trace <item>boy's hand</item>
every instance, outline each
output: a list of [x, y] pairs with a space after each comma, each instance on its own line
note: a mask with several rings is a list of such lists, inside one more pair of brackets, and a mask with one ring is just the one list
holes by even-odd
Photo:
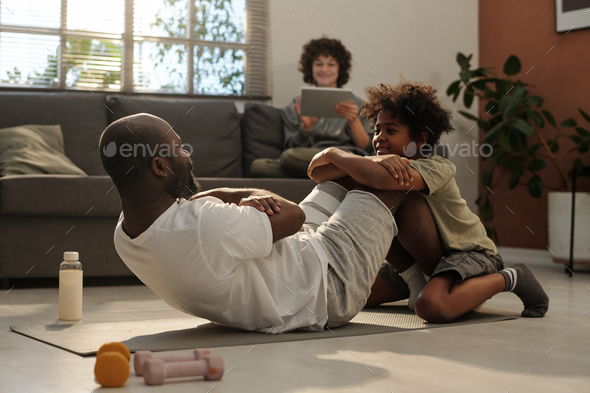
[[339, 149], [332, 147], [324, 150], [316, 154], [311, 161], [308, 167], [307, 173], [308, 177], [313, 179], [312, 174], [313, 170], [318, 167], [330, 164], [332, 163], [330, 156], [334, 151]]
[[352, 100], [348, 102], [342, 102], [338, 103], [335, 107], [336, 112], [341, 116], [346, 119], [348, 123], [358, 120], [359, 107], [355, 105]]
[[410, 160], [404, 157], [393, 154], [389, 155], [370, 157], [373, 161], [378, 163], [388, 170], [393, 177], [398, 179], [400, 185], [409, 185], [413, 181], [413, 177], [410, 171]]
[[252, 206], [261, 212], [265, 212], [269, 215], [273, 215], [274, 212], [279, 213], [280, 211], [280, 203], [277, 199], [272, 196], [251, 196], [246, 198], [242, 198], [237, 206]]
[[294, 108], [298, 115], [301, 120], [303, 128], [307, 131], [311, 131], [312, 128], [314, 124], [318, 121], [318, 117], [301, 116], [301, 97], [299, 97], [294, 105]]

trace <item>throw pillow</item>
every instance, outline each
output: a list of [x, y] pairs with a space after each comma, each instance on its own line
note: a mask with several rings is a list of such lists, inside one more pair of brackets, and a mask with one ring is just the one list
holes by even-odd
[[55, 174], [86, 175], [86, 173], [76, 166], [64, 153], [63, 137], [60, 125], [24, 125], [0, 129], [0, 176], [36, 174]]

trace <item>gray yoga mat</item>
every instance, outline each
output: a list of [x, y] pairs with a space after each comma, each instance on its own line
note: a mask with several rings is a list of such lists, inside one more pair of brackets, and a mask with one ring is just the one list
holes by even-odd
[[34, 325], [28, 326], [9, 326], [12, 331], [82, 356], [94, 355], [102, 344], [109, 342], [123, 342], [132, 353], [139, 350], [166, 351], [246, 345], [364, 335], [453, 326], [515, 319], [514, 317], [476, 312], [469, 312], [454, 322], [444, 324], [428, 323], [409, 310], [404, 304], [395, 304], [364, 310], [345, 326], [320, 332], [297, 331], [275, 335], [238, 330], [209, 323], [201, 324], [202, 320], [195, 318], [184, 318], [123, 322]]

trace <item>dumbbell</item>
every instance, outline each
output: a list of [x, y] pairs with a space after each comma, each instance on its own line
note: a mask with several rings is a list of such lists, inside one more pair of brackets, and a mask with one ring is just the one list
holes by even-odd
[[167, 378], [185, 377], [192, 376], [203, 376], [207, 380], [220, 380], [224, 372], [224, 363], [222, 357], [208, 355], [202, 360], [166, 363], [158, 358], [150, 359], [145, 362], [144, 369], [144, 381], [149, 385], [162, 385]]
[[96, 362], [94, 370], [96, 381], [101, 385], [105, 387], [119, 387], [123, 385], [129, 377], [130, 371], [129, 358], [130, 360], [130, 352], [124, 344], [119, 342], [112, 343], [107, 343], [102, 346], [97, 353]]
[[196, 349], [190, 353], [177, 354], [169, 355], [160, 355], [156, 357], [151, 351], [137, 351], [134, 356], [134, 368], [136, 375], [140, 376], [143, 375], [144, 367], [145, 362], [150, 359], [157, 358], [162, 360], [163, 362], [168, 363], [186, 361], [202, 360], [206, 355], [210, 355], [211, 353], [209, 349]]

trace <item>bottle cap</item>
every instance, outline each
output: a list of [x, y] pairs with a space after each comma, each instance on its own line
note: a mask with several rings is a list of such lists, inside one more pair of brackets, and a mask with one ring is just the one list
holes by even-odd
[[67, 261], [78, 261], [79, 259], [79, 252], [69, 251], [68, 252], [64, 252], [64, 260]]

